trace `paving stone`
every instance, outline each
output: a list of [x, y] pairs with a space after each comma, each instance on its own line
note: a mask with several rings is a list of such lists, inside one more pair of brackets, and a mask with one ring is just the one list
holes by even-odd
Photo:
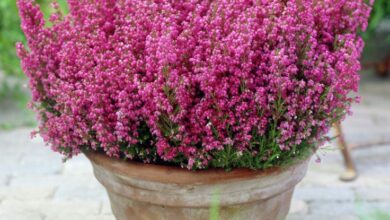
[[7, 185], [10, 179], [10, 176], [3, 174], [2, 176], [0, 173], [0, 187], [3, 187]]
[[87, 175], [91, 176], [91, 175], [93, 172], [92, 166], [88, 159], [87, 159], [85, 155], [81, 154], [77, 156], [68, 161], [64, 164], [64, 174], [67, 175]]
[[115, 217], [112, 215], [77, 215], [71, 214], [66, 216], [56, 215], [48, 216], [45, 220], [82, 220], [115, 220]]
[[358, 129], [359, 130], [366, 130], [362, 128], [366, 128], [368, 127], [372, 128], [376, 128], [377, 127], [372, 117], [372, 112], [365, 109], [365, 111], [364, 112], [360, 111], [354, 111], [353, 115], [346, 118], [342, 123], [343, 130], [346, 132], [354, 128]]
[[98, 215], [101, 208], [100, 202], [94, 201], [62, 201], [42, 200], [26, 201], [22, 201], [11, 199], [5, 199], [0, 205], [0, 213], [13, 213], [20, 214], [34, 212], [40, 212], [46, 216], [63, 216], [65, 217], [69, 215], [88, 215], [93, 216]]
[[369, 109], [369, 110], [371, 113], [371, 117], [372, 117], [374, 122], [376, 125], [380, 125], [380, 127], [390, 127], [390, 125], [384, 123], [390, 121], [390, 113], [389, 115], [390, 110], [390, 106], [389, 104], [389, 108], [384, 108], [374, 107]]
[[358, 146], [368, 146], [379, 143], [388, 143], [390, 142], [390, 138], [387, 133], [386, 133], [382, 130], [378, 131], [374, 131], [370, 130], [373, 132], [368, 132], [360, 131], [357, 133], [346, 132], [345, 134], [345, 138], [349, 146], [353, 146], [351, 147]]
[[110, 202], [108, 200], [104, 202], [103, 201], [101, 213], [103, 215], [112, 215], [112, 211]]
[[360, 173], [360, 175], [382, 175], [382, 177], [386, 178], [390, 177], [390, 170], [389, 168], [390, 166], [384, 166], [380, 165], [376, 166], [374, 165], [370, 165], [370, 166], [366, 168], [361, 168], [365, 165], [363, 163], [358, 165], [358, 169], [359, 167], [362, 169], [359, 169]]
[[44, 175], [56, 175], [62, 172], [63, 164], [60, 156], [55, 156], [55, 159], [53, 158], [34, 155], [25, 155], [21, 160], [19, 165], [12, 170], [12, 175], [16, 176], [35, 175], [43, 176]]
[[2, 152], [0, 156], [0, 176], [9, 176], [11, 175], [13, 170], [18, 169], [16, 168], [18, 167], [23, 154], [19, 153], [12, 153], [14, 154], [8, 153], [6, 154]]
[[389, 98], [377, 97], [376, 95], [372, 95], [372, 94], [370, 95], [365, 95], [363, 102], [364, 103], [368, 106], [371, 107], [379, 107], [385, 109], [385, 110], [389, 108], [388, 99]]
[[385, 81], [379, 82], [379, 81], [375, 83], [367, 84], [363, 86], [364, 90], [366, 90], [369, 95], [375, 96], [379, 98], [383, 98], [383, 93], [386, 92], [390, 92], [388, 84], [389, 81], [387, 80], [383, 80]]
[[307, 201], [352, 201], [355, 199], [355, 195], [352, 189], [351, 189], [344, 187], [297, 187], [294, 193], [294, 198], [297, 199]]
[[365, 170], [361, 169], [359, 169], [359, 175], [357, 179], [355, 181], [351, 182], [346, 182], [348, 183], [343, 182], [340, 184], [344, 184], [345, 187], [357, 188], [376, 187], [384, 188], [383, 187], [387, 188], [390, 184], [390, 176], [381, 175], [369, 174], [369, 172]]
[[73, 200], [98, 201], [104, 201], [109, 200], [105, 190], [101, 184], [93, 177], [82, 177], [74, 175], [72, 176], [65, 176], [64, 181], [60, 184], [53, 197], [53, 201], [66, 201]]
[[16, 213], [3, 213], [2, 215], [0, 210], [0, 219], [5, 220], [45, 220], [44, 215], [43, 215], [39, 213], [34, 212], [28, 213], [30, 212]]
[[17, 153], [24, 153], [30, 151], [33, 147], [34, 149], [34, 145], [31, 141], [30, 137], [30, 133], [31, 129], [15, 129], [17, 130], [7, 131], [0, 131], [0, 141], [1, 139], [0, 149], [3, 155], [9, 155]]
[[0, 187], [0, 198], [7, 199], [12, 199], [22, 201], [29, 201], [27, 200], [33, 201], [39, 199], [47, 199], [53, 196], [55, 189], [54, 187], [41, 187], [27, 186], [25, 187]]
[[[352, 109], [354, 113], [351, 117], [347, 117], [347, 118], [343, 123], [344, 131], [346, 139], [350, 144], [357, 145], [364, 143], [386, 141], [390, 141], [390, 114], [387, 113], [390, 112], [390, 103], [388, 98], [386, 100], [379, 96], [366, 95], [367, 97], [364, 96], [363, 103], [367, 101], [367, 104], [354, 105]], [[388, 103], [385, 107], [382, 103]]]
[[355, 189], [357, 198], [362, 200], [365, 201], [388, 201], [390, 204], [390, 189], [387, 185], [387, 187], [362, 187]]
[[301, 187], [327, 187], [330, 185], [336, 185], [343, 184], [343, 183], [339, 181], [339, 177], [337, 173], [323, 175], [325, 174], [322, 172], [312, 172], [311, 167], [310, 170], [302, 181], [298, 186]]
[[333, 220], [358, 220], [360, 219], [356, 216], [352, 215], [334, 215], [328, 214], [330, 215], [289, 215], [287, 218], [287, 220]]
[[46, 158], [46, 160], [50, 160], [63, 161], [63, 156], [58, 153], [59, 152], [54, 152], [50, 147], [50, 146], [45, 145], [42, 139], [43, 138], [37, 137], [36, 138], [30, 139], [28, 140], [28, 144], [34, 147], [29, 148], [25, 155], [31, 158]]
[[10, 187], [18, 187], [20, 188], [29, 187], [46, 188], [44, 187], [51, 188], [56, 188], [61, 184], [65, 182], [65, 177], [62, 175], [58, 174], [56, 175], [44, 176], [34, 175], [18, 176], [11, 179], [10, 183]]
[[53, 192], [53, 201], [85, 200], [89, 200], [104, 201], [108, 200], [105, 189], [101, 185], [92, 175], [53, 175], [49, 176], [29, 176], [17, 177], [13, 178], [9, 185], [12, 187], [18, 187], [23, 188], [28, 187], [56, 189], [54, 194]]
[[390, 163], [388, 159], [390, 156], [390, 146], [388, 145], [376, 145], [365, 148], [354, 150], [353, 153], [355, 158], [360, 161], [366, 163], [373, 164], [375, 165], [380, 163], [381, 164], [389, 165]]
[[309, 211], [308, 205], [305, 201], [301, 200], [294, 199], [291, 201], [291, 205], [290, 209], [289, 214], [298, 215], [298, 214], [303, 215], [308, 213]]
[[[328, 202], [320, 201], [314, 201], [309, 204], [309, 206], [310, 214], [314, 216], [335, 216], [333, 217], [340, 216], [356, 216], [359, 208], [355, 202], [346, 202], [326, 201]], [[344, 219], [342, 218], [335, 218], [338, 219]]]

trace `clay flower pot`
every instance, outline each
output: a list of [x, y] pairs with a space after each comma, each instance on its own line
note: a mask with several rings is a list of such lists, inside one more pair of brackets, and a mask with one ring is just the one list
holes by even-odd
[[201, 171], [190, 171], [176, 167], [145, 164], [134, 162], [127, 162], [111, 158], [101, 154], [89, 151], [85, 153], [92, 163], [96, 177], [107, 190], [111, 203], [112, 210], [118, 220], [157, 220], [161, 219], [168, 220], [209, 220], [211, 204], [218, 198], [219, 219], [227, 220], [232, 219], [259, 220], [274, 220], [285, 219], [290, 207], [290, 202], [295, 186], [303, 178], [306, 173], [309, 159], [303, 161], [284, 169], [276, 168], [263, 171], [254, 171], [246, 169], [236, 169], [230, 172], [218, 169], [213, 169]]

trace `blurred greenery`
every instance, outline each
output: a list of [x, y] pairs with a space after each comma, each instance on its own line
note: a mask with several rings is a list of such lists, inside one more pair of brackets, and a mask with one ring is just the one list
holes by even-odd
[[[14, 119], [10, 121], [8, 120], [4, 121], [4, 117], [0, 117], [0, 129], [8, 129], [12, 128], [16, 125], [33, 125], [32, 113], [26, 110], [26, 105], [29, 99], [29, 94], [23, 86], [27, 81], [21, 69], [19, 60], [16, 54], [15, 46], [17, 42], [21, 42], [25, 43], [25, 38], [20, 28], [20, 21], [16, 4], [16, 0], [0, 0], [0, 105], [1, 113], [8, 111], [13, 113], [13, 108], [18, 108], [16, 111], [23, 115], [24, 119], [20, 120], [18, 115], [13, 117], [20, 122], [15, 123]], [[49, 18], [50, 14], [53, 10], [50, 5], [53, 0], [36, 0], [40, 5], [46, 20]], [[61, 8], [65, 13], [67, 11], [66, 0], [57, 0]]]
[[379, 209], [376, 209], [372, 211], [367, 213], [363, 213], [359, 215], [359, 219], [362, 220], [390, 220], [390, 213]]
[[375, 32], [383, 19], [388, 18], [390, 17], [390, 0], [375, 0], [375, 2], [371, 14], [367, 31], [363, 34], [364, 39], [367, 40], [375, 34]]
[[[18, 14], [18, 10], [16, 6], [16, 0], [1, 0], [0, 3], [0, 68], [6, 76], [11, 76], [22, 77], [23, 75], [19, 64], [19, 60], [16, 54], [15, 45], [18, 42], [25, 42], [25, 38], [20, 28], [20, 20]], [[36, 2], [40, 4], [41, 8], [44, 13], [46, 20], [52, 11], [50, 4], [53, 1], [49, 0], [36, 0]], [[66, 11], [66, 0], [58, 0], [59, 3], [64, 11]]]
[[[16, 42], [25, 42], [24, 36], [20, 28], [20, 20], [18, 14], [18, 10], [16, 6], [16, 0], [1, 0], [0, 3], [0, 68], [4, 73], [6, 75], [11, 75], [19, 77], [23, 76], [19, 63], [16, 53], [15, 46]], [[42, 10], [45, 14], [45, 18], [48, 18], [51, 11], [50, 0], [36, 0], [41, 6]], [[62, 8], [65, 9], [65, 0], [60, 0], [59, 2]]]
[[20, 41], [24, 42], [24, 38], [19, 26], [20, 22], [16, 5], [15, 0], [1, 0], [0, 3], [0, 67], [6, 75], [10, 75], [21, 76], [21, 71], [19, 66], [19, 62], [16, 55], [15, 50], [15, 43]]

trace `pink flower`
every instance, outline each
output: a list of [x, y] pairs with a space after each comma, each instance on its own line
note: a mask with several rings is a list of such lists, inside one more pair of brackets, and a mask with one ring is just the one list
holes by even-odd
[[276, 141], [282, 151], [289, 151], [303, 142], [316, 143], [336, 120], [343, 117], [355, 100], [349, 93], [358, 89], [360, 63], [359, 58], [364, 44], [356, 32], [366, 29], [370, 6], [363, 0], [313, 0], [228, 1], [224, 0], [210, 1], [151, 1], [111, 0], [105, 1], [69, 0], [70, 14], [64, 16], [58, 11], [51, 18], [53, 25], [46, 26], [38, 5], [32, 0], [17, 0], [23, 29], [27, 37], [28, 49], [19, 43], [17, 47], [24, 71], [29, 78], [33, 97], [32, 103], [39, 116], [40, 124], [40, 133], [53, 149], [70, 157], [78, 153], [83, 146], [103, 150], [110, 156], [120, 157], [125, 155], [151, 162], [158, 160], [179, 161], [189, 168], [204, 168], [217, 154], [228, 146], [233, 146], [233, 150], [244, 154], [248, 151], [261, 158], [266, 157], [251, 146], [259, 136], [272, 135], [272, 143]]

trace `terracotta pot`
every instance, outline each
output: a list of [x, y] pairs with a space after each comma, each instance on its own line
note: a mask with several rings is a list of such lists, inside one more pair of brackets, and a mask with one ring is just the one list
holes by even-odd
[[254, 171], [246, 169], [236, 169], [230, 172], [218, 169], [214, 169], [202, 171], [190, 171], [176, 167], [145, 164], [134, 162], [126, 162], [108, 157], [102, 154], [90, 152], [86, 152], [87, 157], [91, 160], [96, 178], [100, 181], [107, 190], [111, 203], [112, 211], [118, 220], [205, 220], [209, 219], [211, 203], [218, 201], [219, 216], [221, 220], [237, 219], [250, 220], [272, 220], [285, 219], [290, 207], [290, 202], [295, 185], [303, 178], [307, 170], [308, 160], [299, 163], [284, 169], [276, 168], [263, 171]]

